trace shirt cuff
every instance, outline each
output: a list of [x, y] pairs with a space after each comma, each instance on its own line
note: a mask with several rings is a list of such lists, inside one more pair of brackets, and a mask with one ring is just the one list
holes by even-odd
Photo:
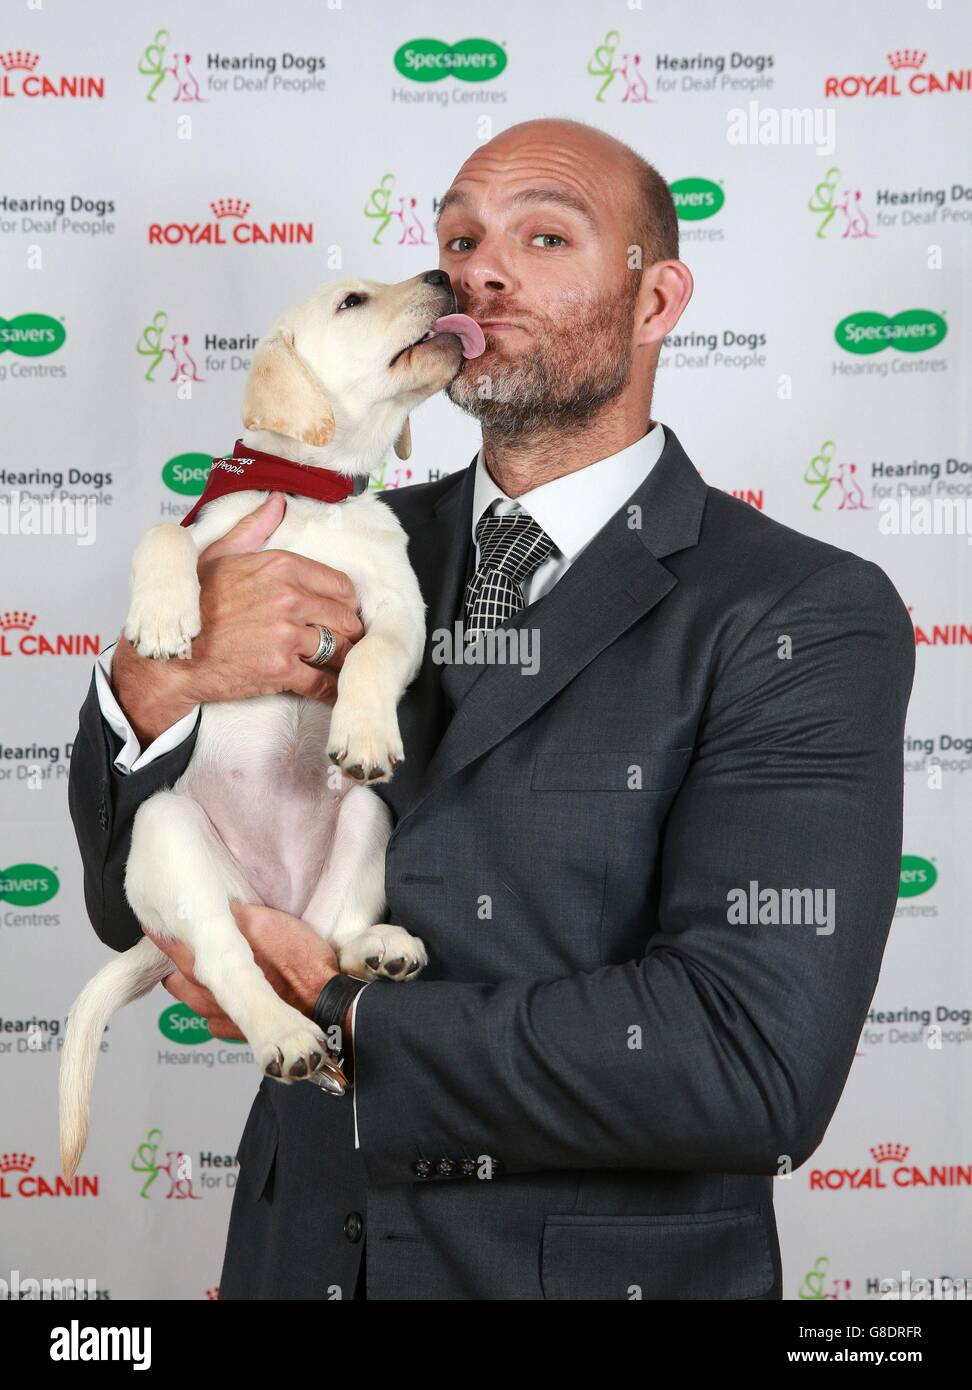
[[[352, 1089], [354, 1122], [354, 1149], [360, 1149], [357, 1120], [356, 1097], [357, 1099], [358, 1077], [357, 1071], [355, 1068], [355, 1081]], [[351, 1046], [354, 1047], [354, 1034], [355, 1018], [358, 1002], [369, 985], [365, 985], [363, 989], [358, 991], [352, 1003], [351, 1016]]]
[[120, 774], [130, 774], [143, 768], [160, 756], [174, 748], [193, 732], [199, 712], [198, 705], [174, 724], [164, 731], [142, 753], [139, 743], [112, 690], [110, 682], [112, 654], [117, 643], [113, 643], [98, 655], [95, 665], [96, 686], [100, 710], [105, 721], [124, 743], [114, 760], [114, 767]]

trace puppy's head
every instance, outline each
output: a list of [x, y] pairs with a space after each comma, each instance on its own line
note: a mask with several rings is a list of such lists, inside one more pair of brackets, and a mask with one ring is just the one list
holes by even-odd
[[433, 324], [456, 308], [449, 277], [436, 269], [392, 285], [367, 280], [346, 279], [323, 286], [284, 314], [256, 351], [244, 396], [242, 418], [247, 429], [272, 431], [314, 447], [335, 446], [335, 467], [342, 471], [363, 471], [376, 465], [392, 440], [400, 458], [410, 454], [409, 411], [431, 394], [445, 387], [458, 371], [465, 343], [455, 332], [433, 333]]

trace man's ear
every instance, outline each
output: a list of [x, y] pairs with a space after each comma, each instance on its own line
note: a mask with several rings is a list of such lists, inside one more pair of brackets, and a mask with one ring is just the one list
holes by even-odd
[[243, 397], [242, 418], [246, 429], [264, 429], [285, 435], [314, 446], [329, 444], [335, 429], [335, 420], [331, 406], [320, 384], [295, 349], [293, 332], [282, 330], [264, 339], [257, 348]]
[[411, 456], [412, 448], [410, 425], [410, 421], [408, 416], [406, 416], [399, 434], [394, 445], [394, 451], [397, 457], [402, 460], [406, 460]]

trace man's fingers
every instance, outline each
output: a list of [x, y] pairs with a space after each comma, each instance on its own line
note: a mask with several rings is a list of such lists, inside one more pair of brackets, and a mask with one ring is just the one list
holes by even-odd
[[[339, 670], [353, 645], [353, 640], [329, 625], [323, 617], [317, 620], [331, 632], [334, 639], [334, 649], [327, 662], [328, 666]], [[319, 646], [320, 634], [317, 626], [308, 622], [304, 627], [299, 639], [297, 655], [302, 658], [308, 659], [314, 656]]]
[[201, 554], [200, 559], [207, 562], [226, 556], [256, 551], [260, 548], [282, 521], [286, 511], [286, 501], [283, 493], [272, 492], [266, 500], [254, 511], [243, 518], [224, 536], [207, 547]]
[[337, 697], [337, 673], [327, 668], [318, 669], [296, 659], [293, 664], [293, 668], [287, 689], [298, 695], [333, 705]]

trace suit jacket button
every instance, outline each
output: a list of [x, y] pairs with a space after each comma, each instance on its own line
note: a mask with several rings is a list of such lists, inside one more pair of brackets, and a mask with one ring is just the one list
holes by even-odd
[[360, 1240], [363, 1230], [363, 1223], [361, 1215], [356, 1212], [352, 1212], [347, 1215], [344, 1224], [344, 1233], [346, 1237], [350, 1242], [355, 1243]]
[[414, 1163], [413, 1170], [419, 1179], [426, 1179], [430, 1177], [432, 1170], [432, 1165], [430, 1161], [426, 1159], [420, 1159]]
[[452, 1176], [455, 1170], [456, 1166], [454, 1162], [448, 1158], [444, 1157], [438, 1161], [436, 1168], [437, 1174], [441, 1177], [447, 1178]]

